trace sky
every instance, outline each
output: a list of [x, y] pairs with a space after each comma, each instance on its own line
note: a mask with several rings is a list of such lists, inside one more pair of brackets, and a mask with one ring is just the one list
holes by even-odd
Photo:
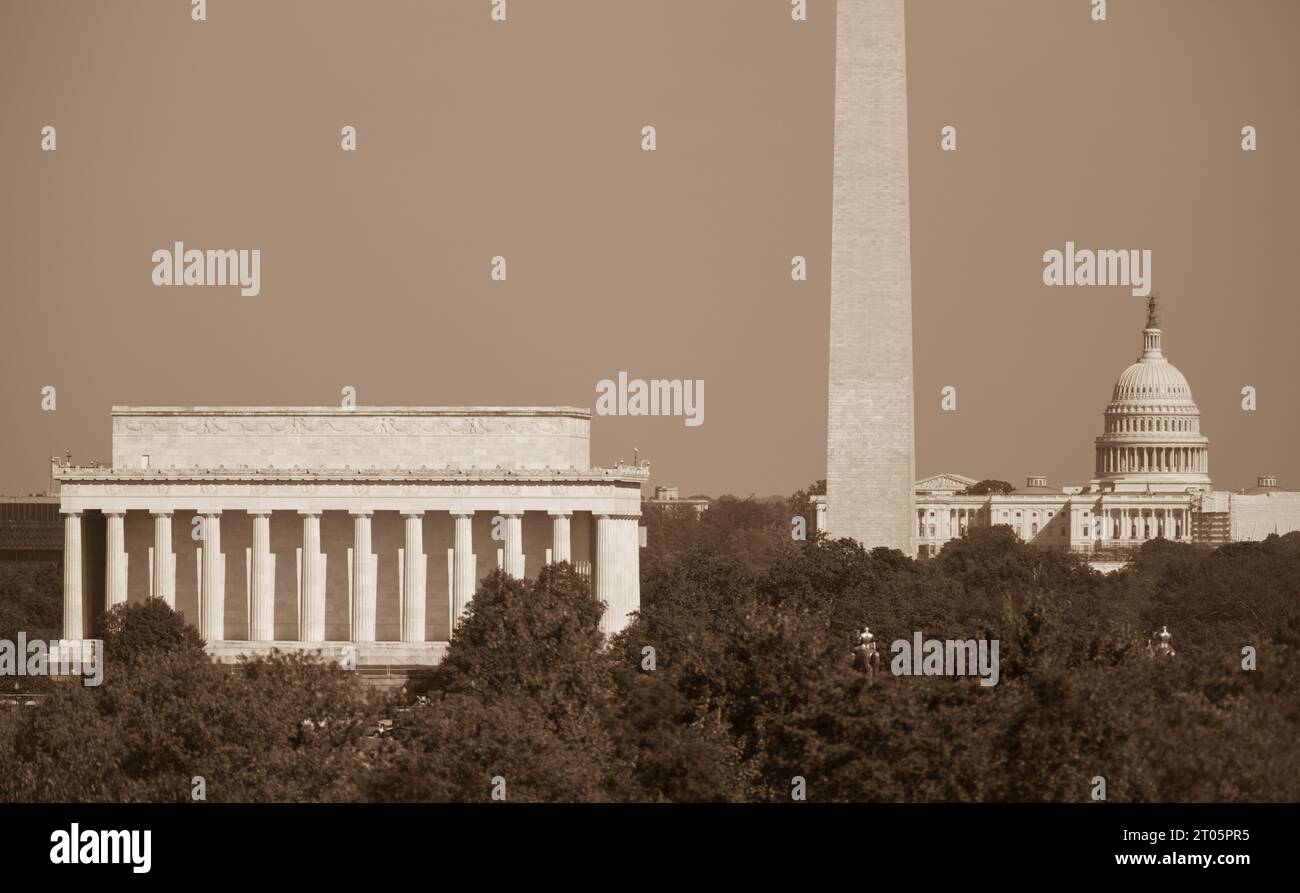
[[[489, 0], [212, 2], [198, 23], [185, 3], [151, 0], [106, 4], [0, 2], [0, 478], [0, 494], [43, 490], [51, 454], [108, 460], [112, 405], [338, 405], [345, 386], [365, 405], [570, 405], [595, 409], [600, 381], [628, 377], [705, 382], [703, 425], [675, 416], [593, 418], [592, 462], [650, 459], [653, 483], [709, 494], [787, 494], [825, 476], [835, 3], [809, 0], [807, 21], [792, 21], [789, 0], [510, 0], [506, 22], [491, 21]], [[1086, 483], [1114, 379], [1139, 355], [1146, 302], [1125, 287], [1046, 287], [1043, 252], [1066, 247], [1150, 250], [1168, 358], [1186, 374], [1201, 410], [1215, 486], [1236, 489], [1269, 472], [1300, 488], [1294, 257], [1300, 204], [1300, 5], [1288, 0], [1110, 2], [1106, 21], [1092, 21], [1090, 0], [912, 0], [907, 4], [911, 219], [918, 477], [943, 471], [1015, 481], [1045, 473], [1053, 486]], [[258, 249], [261, 289], [154, 285], [152, 253], [179, 242], [196, 249]], [[793, 256], [807, 258], [807, 281], [790, 278]], [[956, 388], [957, 411], [941, 410], [941, 389]], [[956, 127], [957, 151], [940, 148], [943, 127]], [[1255, 127], [1258, 148], [1242, 151], [1242, 127]], [[356, 152], [342, 150], [343, 127], [356, 127]], [[492, 258], [506, 257], [506, 280], [492, 279]], [[1242, 388], [1255, 388], [1257, 409], [1242, 409]], [[54, 127], [55, 151], [42, 150], [45, 126]], [[643, 150], [644, 127], [655, 127], [655, 150]]]

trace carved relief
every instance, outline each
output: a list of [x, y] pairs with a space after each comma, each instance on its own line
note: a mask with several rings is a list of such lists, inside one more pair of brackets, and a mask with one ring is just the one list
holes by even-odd
[[553, 418], [520, 418], [485, 416], [451, 417], [364, 416], [354, 417], [328, 416], [256, 416], [252, 417], [184, 416], [161, 416], [144, 418], [120, 417], [114, 419], [114, 431], [127, 433], [186, 434], [298, 434], [329, 433], [345, 435], [421, 433], [438, 435], [529, 434], [562, 434], [571, 429], [580, 435], [589, 423], [583, 419]]

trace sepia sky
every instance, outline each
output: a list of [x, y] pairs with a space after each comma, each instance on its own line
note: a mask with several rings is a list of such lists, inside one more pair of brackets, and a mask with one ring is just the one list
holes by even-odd
[[[595, 405], [597, 382], [626, 370], [631, 377], [705, 380], [704, 425], [688, 428], [681, 417], [594, 418], [593, 462], [649, 458], [655, 484], [678, 484], [684, 493], [786, 494], [825, 475], [835, 4], [810, 0], [808, 22], [791, 22], [789, 0], [509, 0], [507, 23], [491, 22], [489, 0], [209, 0], [207, 22], [192, 22], [186, 0], [0, 2], [0, 494], [43, 490], [49, 455], [71, 449], [76, 459], [109, 459], [111, 405], [337, 405], [349, 384], [364, 405]], [[1107, 22], [1090, 20], [1091, 0], [909, 0], [907, 20], [918, 476], [943, 471], [1015, 481], [1043, 472], [1053, 486], [1086, 483], [1113, 382], [1140, 351], [1145, 301], [1123, 288], [1046, 288], [1041, 255], [1050, 248], [1151, 249], [1168, 356], [1187, 376], [1201, 410], [1215, 486], [1238, 489], [1268, 471], [1300, 490], [1296, 245], [1300, 232], [1300, 5], [1291, 0], [1110, 0]], [[198, 249], [261, 249], [261, 294], [243, 298], [235, 288], [153, 286], [151, 254], [178, 241]], [[791, 256], [808, 257], [809, 281], [791, 281]], [[939, 129], [957, 127], [958, 151], [940, 152]], [[358, 152], [340, 151], [342, 126], [358, 128]], [[940, 411], [940, 388], [957, 388], [958, 411]], [[1242, 126], [1258, 128], [1259, 150], [1241, 151]], [[507, 257], [508, 280], [490, 281], [492, 256]], [[57, 151], [40, 150], [42, 126], [57, 128]], [[657, 151], [641, 151], [642, 126], [657, 128]], [[1242, 387], [1257, 388], [1258, 411], [1240, 409]], [[57, 410], [41, 411], [44, 386], [57, 388]]]

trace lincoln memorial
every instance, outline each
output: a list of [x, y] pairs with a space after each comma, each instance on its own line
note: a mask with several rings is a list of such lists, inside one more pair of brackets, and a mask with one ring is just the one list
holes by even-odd
[[533, 576], [547, 563], [568, 562], [591, 581], [593, 597], [608, 605], [602, 623], [607, 634], [622, 629], [639, 606], [638, 525], [641, 485], [649, 478], [648, 466], [593, 467], [590, 460], [590, 411], [567, 407], [513, 408], [173, 408], [113, 407], [111, 466], [54, 464], [64, 523], [64, 637], [76, 641], [93, 634], [92, 619], [103, 608], [160, 597], [198, 627], [211, 652], [222, 660], [271, 650], [312, 650], [336, 657], [350, 644], [359, 664], [436, 664], [483, 576], [499, 568], [513, 577]]

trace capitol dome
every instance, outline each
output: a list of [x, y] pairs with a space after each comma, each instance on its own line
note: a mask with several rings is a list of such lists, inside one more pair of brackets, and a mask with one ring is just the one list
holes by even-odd
[[1148, 304], [1148, 320], [1143, 332], [1143, 353], [1119, 377], [1106, 410], [1104, 434], [1096, 439], [1096, 485], [1098, 489], [1118, 491], [1184, 492], [1209, 488], [1208, 461], [1208, 440], [1199, 433], [1200, 415], [1186, 378], [1163, 354], [1157, 300], [1153, 295]]
[[1181, 371], [1163, 358], [1158, 361], [1136, 362], [1128, 367], [1120, 376], [1113, 391], [1112, 403], [1129, 401], [1138, 402], [1157, 400], [1184, 403], [1193, 406], [1189, 384]]

